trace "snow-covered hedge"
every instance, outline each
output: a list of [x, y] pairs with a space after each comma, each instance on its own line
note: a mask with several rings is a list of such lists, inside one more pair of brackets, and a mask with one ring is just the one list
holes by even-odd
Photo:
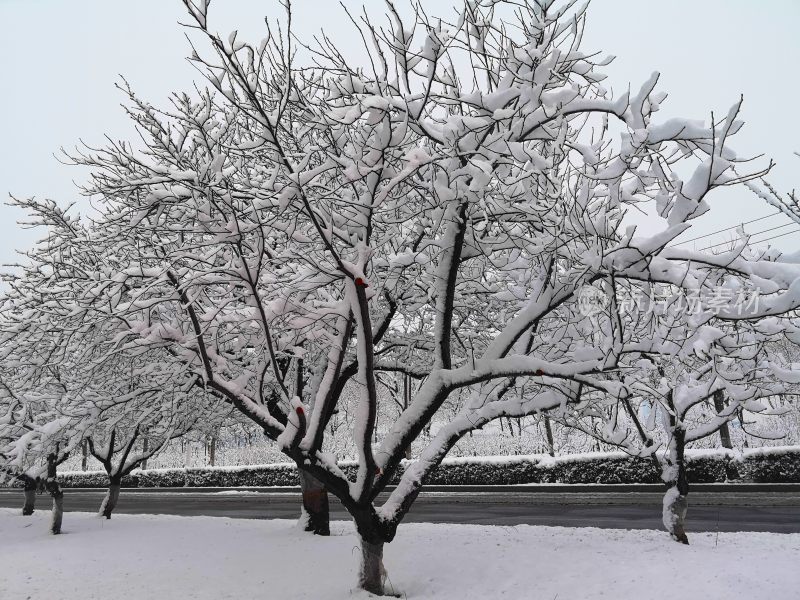
[[748, 481], [769, 483], [774, 482], [791, 482], [796, 483], [800, 482], [800, 447], [767, 447], [752, 449], [745, 452], [741, 476]]
[[[122, 480], [122, 487], [229, 487], [296, 486], [300, 484], [293, 463], [280, 463], [276, 464], [229, 467], [218, 467], [135, 470]], [[107, 487], [108, 477], [104, 471], [67, 471], [59, 474], [59, 479], [63, 487], [79, 487], [92, 488]], [[355, 477], [356, 464], [340, 464], [341, 469], [350, 476]]]
[[[584, 453], [553, 458], [543, 455], [488, 457], [471, 457], [447, 459], [427, 480], [427, 484], [450, 485], [492, 485], [534, 483], [598, 483], [603, 484], [636, 483], [660, 483], [660, 473], [651, 460], [630, 457], [621, 453]], [[699, 483], [722, 482], [735, 479], [752, 482], [800, 482], [800, 446], [750, 449], [742, 453], [723, 450], [693, 450], [687, 452], [687, 470], [690, 482]], [[123, 482], [124, 487], [236, 487], [259, 486], [297, 486], [298, 480], [294, 466], [289, 463], [266, 465], [172, 469], [156, 469], [132, 472]], [[59, 474], [64, 487], [106, 487], [107, 478], [104, 472], [73, 472]], [[355, 464], [345, 463], [339, 467], [350, 476], [354, 476]]]
[[[483, 457], [454, 459], [447, 461], [429, 477], [427, 483], [443, 485], [492, 485], [534, 483], [567, 483], [584, 484], [589, 483], [612, 484], [637, 483], [658, 483], [662, 480], [660, 471], [651, 460], [631, 457], [622, 453], [584, 453], [553, 458], [540, 455], [512, 457]], [[734, 457], [723, 453], [709, 455], [706, 451], [696, 456], [689, 456], [687, 469], [690, 481], [698, 483], [726, 481], [726, 464]], [[800, 448], [796, 458], [800, 462]]]

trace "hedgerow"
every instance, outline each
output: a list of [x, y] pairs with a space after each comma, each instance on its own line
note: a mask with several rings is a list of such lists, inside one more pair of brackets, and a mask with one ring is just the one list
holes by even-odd
[[[632, 457], [619, 453], [587, 453], [553, 458], [541, 455], [457, 458], [446, 460], [426, 478], [425, 483], [440, 485], [503, 485], [533, 483], [610, 484], [660, 483], [662, 475], [652, 460]], [[712, 451], [688, 451], [687, 456], [687, 473], [690, 483], [710, 483], [734, 480], [764, 483], [800, 483], [800, 447], [778, 447], [746, 450], [743, 454], [724, 450]], [[289, 463], [264, 465], [171, 469], [136, 470], [123, 480], [122, 487], [254, 487], [295, 486], [299, 484], [295, 466]], [[63, 487], [99, 488], [108, 485], [107, 475], [100, 471], [87, 472], [66, 472], [59, 475]], [[344, 463], [339, 466], [349, 476], [354, 476], [355, 464]]]

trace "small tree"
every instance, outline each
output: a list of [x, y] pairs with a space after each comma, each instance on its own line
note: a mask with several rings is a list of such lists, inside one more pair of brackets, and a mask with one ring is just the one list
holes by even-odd
[[[653, 459], [667, 488], [664, 498], [663, 523], [675, 540], [688, 544], [685, 526], [689, 489], [685, 453], [689, 445], [720, 432], [743, 411], [770, 412], [759, 400], [786, 392], [790, 384], [784, 382], [791, 367], [774, 347], [787, 335], [794, 335], [797, 327], [791, 320], [772, 317], [757, 318], [757, 289], [737, 288], [740, 301], [739, 313], [725, 311], [727, 320], [720, 319], [714, 304], [725, 291], [733, 292], [739, 279], [726, 274], [727, 287], [710, 288], [715, 298], [688, 297], [673, 287], [649, 289], [647, 296], [637, 287], [615, 291], [608, 308], [619, 313], [604, 315], [641, 340], [649, 340], [636, 351], [634, 344], [620, 365], [619, 382], [623, 385], [613, 394], [585, 391], [585, 397], [575, 399], [574, 406], [556, 411], [554, 415], [566, 425], [634, 455]], [[631, 303], [631, 295], [639, 295], [639, 300]], [[661, 340], [654, 348], [650, 341]]]
[[[53, 500], [50, 530], [52, 534], [60, 534], [63, 518], [63, 493], [57, 480], [57, 467], [67, 459], [71, 451], [79, 444], [81, 427], [85, 425], [67, 417], [57, 415], [54, 411], [43, 406], [41, 397], [34, 401], [24, 396], [14, 394], [12, 413], [16, 420], [0, 421], [0, 480], [9, 477], [23, 481], [25, 494], [25, 502], [22, 515], [31, 515], [35, 510], [35, 493], [43, 487], [49, 492]], [[16, 414], [14, 409], [21, 406], [23, 410]]]
[[[142, 465], [146, 460], [160, 452], [169, 441], [183, 436], [188, 432], [198, 427], [200, 421], [204, 425], [215, 420], [209, 411], [203, 411], [201, 401], [192, 397], [186, 399], [186, 393], [179, 390], [168, 393], [163, 387], [154, 398], [137, 394], [132, 398], [114, 398], [117, 409], [108, 410], [86, 437], [90, 453], [103, 467], [109, 477], [109, 486], [99, 510], [99, 515], [109, 519], [118, 501], [123, 478]], [[195, 388], [189, 391], [189, 396], [201, 394], [201, 390]], [[147, 445], [143, 444], [143, 431], [147, 432]]]

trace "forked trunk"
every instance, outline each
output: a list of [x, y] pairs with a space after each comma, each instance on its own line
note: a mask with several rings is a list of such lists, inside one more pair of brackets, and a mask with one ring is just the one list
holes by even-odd
[[361, 547], [362, 553], [358, 584], [359, 588], [363, 589], [375, 595], [384, 596], [384, 583], [386, 579], [386, 571], [383, 564], [383, 542], [371, 542], [361, 537]]
[[317, 479], [301, 469], [299, 473], [302, 496], [303, 517], [305, 518], [304, 530], [312, 532], [316, 535], [326, 536], [330, 535], [329, 517], [329, 504], [327, 491], [323, 484]]
[[26, 477], [24, 479], [24, 495], [25, 499], [22, 514], [25, 516], [32, 515], [35, 509], [35, 505], [37, 488], [37, 482], [34, 478]]
[[120, 492], [121, 484], [117, 481], [112, 481], [102, 502], [98, 515], [110, 520], [111, 515], [117, 504]]

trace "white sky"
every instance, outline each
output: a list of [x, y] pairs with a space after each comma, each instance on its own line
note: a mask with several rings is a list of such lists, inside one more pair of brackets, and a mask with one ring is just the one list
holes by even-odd
[[[78, 198], [73, 181], [83, 180], [86, 172], [59, 163], [54, 157], [61, 147], [74, 148], [80, 141], [101, 146], [104, 135], [129, 140], [134, 134], [121, 108], [123, 96], [114, 86], [122, 73], [141, 97], [161, 106], [170, 92], [187, 89], [200, 77], [184, 58], [190, 53], [178, 20], [185, 18], [180, 0], [0, 0], [0, 195], [50, 197], [63, 204], [77, 199], [79, 212], [86, 212], [85, 200]], [[583, 49], [617, 55], [617, 60], [604, 70], [610, 77], [604, 84], [614, 90], [638, 86], [655, 70], [662, 72], [659, 88], [671, 94], [662, 107], [662, 117], [677, 116], [707, 120], [712, 110], [721, 117], [743, 93], [745, 129], [733, 139], [739, 155], [765, 154], [778, 162], [771, 178], [783, 192], [794, 187], [800, 160], [792, 152], [800, 149], [800, 120], [796, 116], [800, 86], [795, 72], [800, 62], [800, 3], [795, 0], [593, 0]], [[295, 32], [305, 40], [322, 29], [345, 50], [358, 51], [360, 41], [338, 2], [330, 0], [293, 0]], [[212, 28], [226, 34], [234, 28], [252, 42], [263, 38], [263, 16], [283, 14], [276, 0], [214, 0], [209, 18]], [[684, 238], [695, 237], [771, 213], [775, 210], [742, 191], [724, 191], [711, 198], [712, 212], [700, 219]], [[29, 247], [38, 236], [20, 227], [21, 211], [0, 205], [0, 264], [15, 261], [15, 249]], [[346, 1], [356, 12], [362, 5], [378, 19], [385, 9], [382, 0]], [[792, 233], [770, 242], [785, 251], [800, 251], [800, 233]], [[789, 220], [779, 215], [745, 227], [750, 233], [784, 225]], [[424, 0], [428, 14], [447, 9], [449, 2]], [[791, 225], [760, 235], [761, 239], [800, 229]], [[699, 247], [726, 240], [726, 233], [702, 240]]]

